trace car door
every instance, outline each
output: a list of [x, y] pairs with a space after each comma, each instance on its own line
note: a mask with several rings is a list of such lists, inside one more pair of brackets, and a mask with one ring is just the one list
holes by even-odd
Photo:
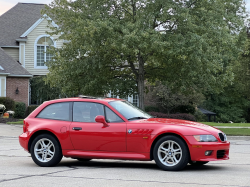
[[[107, 107], [101, 104], [93, 102], [74, 102], [73, 107], [73, 121], [70, 127], [70, 134], [73, 145], [76, 150], [89, 151], [98, 151], [119, 152], [126, 152], [126, 123]], [[104, 126], [104, 124], [95, 122], [95, 117], [99, 115], [105, 116], [107, 122], [108, 122], [108, 126]], [[113, 119], [108, 120], [107, 117], [112, 116], [113, 114]], [[117, 116], [116, 119], [114, 116]]]

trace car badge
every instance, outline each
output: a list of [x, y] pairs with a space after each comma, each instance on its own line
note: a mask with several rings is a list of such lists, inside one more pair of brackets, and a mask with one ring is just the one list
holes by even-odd
[[130, 130], [129, 128], [128, 133], [131, 134], [132, 132], [131, 128]]

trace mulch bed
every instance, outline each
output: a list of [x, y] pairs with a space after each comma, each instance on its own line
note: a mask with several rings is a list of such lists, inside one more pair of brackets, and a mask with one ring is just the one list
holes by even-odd
[[18, 121], [21, 119], [11, 118], [0, 118], [0, 123], [14, 122]]

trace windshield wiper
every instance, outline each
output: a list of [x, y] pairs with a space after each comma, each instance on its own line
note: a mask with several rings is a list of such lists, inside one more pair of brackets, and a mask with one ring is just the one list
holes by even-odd
[[149, 119], [146, 117], [131, 117], [133, 118], [129, 118], [128, 120], [139, 119]]

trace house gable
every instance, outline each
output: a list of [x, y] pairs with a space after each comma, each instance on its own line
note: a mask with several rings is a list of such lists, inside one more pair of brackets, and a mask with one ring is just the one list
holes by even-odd
[[[36, 66], [37, 60], [36, 53], [37, 55], [37, 47], [36, 45], [38, 40], [42, 37], [47, 36], [45, 37], [49, 37], [53, 40], [54, 44], [54, 47], [61, 47], [63, 43], [62, 41], [55, 41], [58, 39], [59, 35], [54, 36], [50, 37], [47, 33], [47, 32], [51, 31], [49, 27], [48, 26], [49, 23], [47, 19], [42, 18], [39, 20], [39, 24], [37, 24], [34, 28], [30, 29], [29, 28], [29, 32], [26, 37], [27, 37], [26, 43], [22, 43], [25, 44], [25, 63], [24, 61], [25, 66], [24, 66], [28, 71], [34, 75], [45, 75], [49, 72], [48, 71], [47, 67], [38, 67]], [[52, 21], [51, 26], [56, 26]], [[21, 47], [21, 42], [20, 45]]]

